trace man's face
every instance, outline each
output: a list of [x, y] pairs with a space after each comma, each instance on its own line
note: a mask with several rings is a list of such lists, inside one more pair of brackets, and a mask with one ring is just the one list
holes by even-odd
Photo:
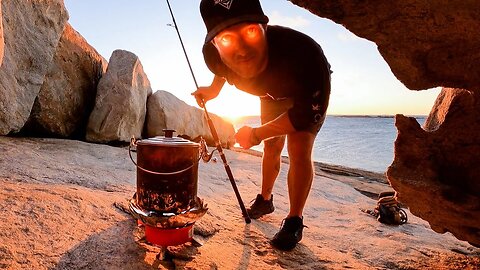
[[267, 44], [264, 27], [260, 24], [250, 23], [241, 23], [228, 28], [217, 34], [212, 41], [225, 65], [226, 65], [240, 76], [246, 78], [251, 78], [256, 76], [264, 70], [268, 61]]

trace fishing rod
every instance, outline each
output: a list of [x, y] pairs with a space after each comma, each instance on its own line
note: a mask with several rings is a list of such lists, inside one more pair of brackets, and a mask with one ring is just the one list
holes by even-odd
[[[212, 120], [210, 117], [205, 105], [206, 102], [201, 98], [201, 104], [204, 110], [207, 121], [209, 127], [216, 146], [216, 148], [219, 153], [224, 165], [226, 171], [242, 212], [244, 219], [247, 224], [251, 223], [251, 220], [247, 212], [240, 194], [236, 185], [234, 177], [226, 158], [222, 148], [221, 143], [214, 125]], [[173, 22], [173, 26], [176, 30], [179, 39], [185, 56], [193, 79], [197, 90], [199, 87], [196, 79], [190, 62], [182, 39], [179, 30], [172, 10], [170, 5], [169, 0], [166, 0]]]

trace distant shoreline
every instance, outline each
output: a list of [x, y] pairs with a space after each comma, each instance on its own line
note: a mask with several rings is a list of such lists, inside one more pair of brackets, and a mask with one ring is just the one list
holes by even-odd
[[[393, 118], [396, 116], [394, 115], [328, 115], [327, 113], [327, 116], [336, 117], [343, 117], [356, 118], [354, 117], [363, 118]], [[428, 115], [405, 115], [408, 117], [428, 117]]]
[[[327, 117], [348, 118], [395, 118], [396, 115], [351, 115], [345, 114], [347, 115], [339, 114], [327, 114]], [[257, 115], [249, 115], [247, 116], [241, 116], [232, 118], [226, 117], [222, 117], [230, 122], [235, 125], [236, 124], [243, 122], [247, 119], [258, 118], [261, 116]], [[421, 118], [426, 118], [429, 116], [427, 115], [404, 115], [408, 117]]]
[[[332, 171], [338, 174], [353, 175], [367, 175], [371, 178], [372, 172], [375, 178], [385, 179], [382, 176], [393, 160], [394, 146], [394, 142], [398, 133], [395, 127], [395, 120], [394, 116], [388, 115], [328, 115], [327, 119], [319, 134], [316, 138], [313, 150], [313, 160], [316, 161], [316, 167], [320, 168], [324, 171]], [[260, 126], [260, 121], [258, 116], [250, 116], [248, 117], [239, 119], [234, 125], [237, 129], [244, 125], [255, 127]], [[427, 119], [426, 116], [415, 116], [418, 123], [422, 124]], [[262, 152], [262, 145], [252, 147], [252, 149]], [[287, 155], [287, 150], [283, 148], [282, 155]], [[239, 147], [238, 143], [234, 146]]]
[[[396, 116], [396, 114], [392, 115], [373, 114], [357, 115], [351, 114], [353, 115], [347, 114], [327, 114], [327, 116], [340, 117], [375, 117], [373, 118], [379, 117], [392, 118]], [[239, 116], [235, 118], [245, 118], [256, 117], [260, 117], [260, 115], [247, 115], [243, 116]], [[405, 116], [414, 117], [428, 117], [428, 115], [407, 115]]]
[[[330, 164], [315, 161], [313, 162], [317, 173], [318, 170], [321, 170], [325, 172], [337, 175], [352, 177], [363, 178], [367, 180], [373, 181], [385, 184], [388, 184], [385, 174], [360, 169], [345, 167], [345, 166]], [[246, 153], [255, 156], [262, 157], [263, 153], [259, 151], [251, 149], [245, 149], [238, 147], [234, 147], [229, 150], [237, 152]], [[282, 155], [282, 162], [288, 164], [289, 162], [288, 157]]]
[[[390, 191], [394, 191], [392, 187], [390, 186], [385, 174], [379, 173], [358, 169], [350, 168], [338, 165], [335, 165], [314, 161], [315, 175], [325, 177], [349, 185], [362, 194], [374, 200], [378, 200], [378, 196], [381, 192]], [[250, 149], [245, 149], [237, 147], [234, 147], [229, 150], [254, 156], [261, 157], [263, 153], [259, 151]], [[282, 163], [289, 163], [288, 157], [282, 155]]]

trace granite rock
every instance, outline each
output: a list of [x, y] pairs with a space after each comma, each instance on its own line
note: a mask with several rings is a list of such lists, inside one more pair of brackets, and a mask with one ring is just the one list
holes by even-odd
[[3, 60], [0, 70], [0, 134], [4, 135], [18, 132], [23, 127], [29, 116], [35, 100], [43, 84], [45, 76], [48, 72], [65, 25], [68, 19], [68, 14], [62, 0], [34, 0], [28, 1], [13, 0], [0, 2], [2, 6], [4, 49]]
[[76, 31], [67, 23], [55, 54], [52, 64], [33, 106], [31, 114], [27, 122], [24, 127], [24, 131], [28, 134], [34, 136], [38, 135], [60, 137], [65, 138], [72, 137], [80, 139], [84, 139], [88, 118], [94, 106], [98, 83], [100, 79], [105, 72], [107, 65], [107, 61]]
[[[177, 134], [192, 140], [197, 141], [200, 136], [204, 138], [210, 146], [215, 144], [212, 136], [203, 110], [194, 107], [187, 104], [170, 93], [166, 91], [159, 90], [149, 97], [147, 107], [146, 133], [148, 137], [160, 136], [164, 135], [163, 129], [172, 129], [176, 130]], [[209, 113], [219, 137], [221, 144], [225, 147], [233, 146], [235, 142], [234, 137], [235, 131], [233, 125], [229, 122], [214, 114]]]
[[145, 120], [147, 98], [152, 92], [150, 83], [139, 59], [135, 54], [124, 50], [115, 50], [112, 54], [106, 72], [98, 84], [95, 106], [90, 116], [87, 128], [86, 140], [92, 142], [104, 143], [113, 142], [129, 142], [132, 137], [141, 138]]

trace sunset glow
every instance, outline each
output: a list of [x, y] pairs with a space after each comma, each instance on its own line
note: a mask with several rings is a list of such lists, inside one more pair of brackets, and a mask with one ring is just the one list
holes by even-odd
[[[317, 41], [322, 47], [332, 67], [332, 90], [327, 114], [354, 115], [392, 115], [396, 114], [417, 115], [428, 114], [440, 89], [421, 91], [410, 91], [396, 78], [378, 51], [374, 43], [356, 36], [345, 28], [330, 21], [316, 16], [305, 10], [286, 1], [263, 1], [262, 5], [266, 14], [270, 19], [269, 25], [283, 25], [305, 33]], [[106, 0], [102, 1], [86, 0], [64, 0], [70, 15], [70, 23], [107, 61], [115, 49], [123, 49], [135, 53], [139, 58], [154, 90], [167, 90], [188, 104], [198, 107], [191, 93], [196, 89], [176, 32], [171, 26], [171, 20], [166, 3], [159, 1], [149, 1], [143, 2]], [[206, 66], [201, 52], [206, 32], [198, 8], [198, 1], [184, 0], [172, 2], [178, 25], [197, 81], [200, 86], [210, 85], [213, 75]], [[207, 107], [212, 113], [231, 118], [246, 115], [258, 115], [260, 111], [258, 98], [244, 93], [226, 84], [219, 97], [207, 103]], [[254, 29], [246, 29], [247, 38], [256, 36]]]
[[215, 99], [207, 102], [207, 109], [212, 112], [219, 115], [226, 117], [230, 119], [235, 119], [242, 116], [259, 115], [260, 113], [260, 105], [259, 98], [245, 93], [238, 90], [234, 87], [226, 84], [223, 89], [219, 96]]

